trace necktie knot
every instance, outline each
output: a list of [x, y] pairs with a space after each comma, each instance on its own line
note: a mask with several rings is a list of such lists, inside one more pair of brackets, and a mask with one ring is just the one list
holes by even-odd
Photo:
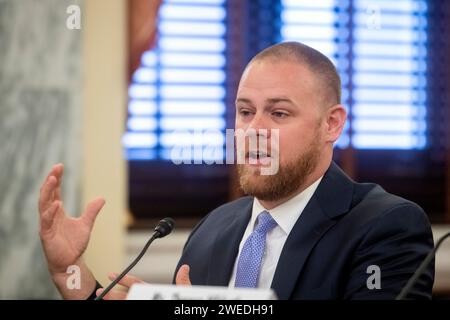
[[271, 230], [276, 227], [277, 223], [276, 222], [272, 217], [269, 212], [265, 211], [264, 211], [259, 214], [259, 215], [257, 219], [257, 224], [254, 231], [265, 235], [266, 234]]

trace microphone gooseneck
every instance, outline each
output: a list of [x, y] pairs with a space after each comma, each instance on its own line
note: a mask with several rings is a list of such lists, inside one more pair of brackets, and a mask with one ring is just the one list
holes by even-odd
[[161, 220], [155, 228], [153, 233], [151, 237], [146, 244], [140, 253], [130, 265], [115, 279], [111, 283], [100, 295], [95, 298], [95, 300], [100, 300], [128, 273], [139, 261], [143, 257], [151, 243], [156, 239], [164, 237], [171, 233], [174, 227], [174, 220], [168, 217]]

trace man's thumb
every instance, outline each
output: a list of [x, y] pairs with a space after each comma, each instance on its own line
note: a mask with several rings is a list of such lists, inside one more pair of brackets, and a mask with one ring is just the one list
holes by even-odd
[[182, 265], [179, 269], [176, 276], [176, 285], [191, 285], [189, 274], [190, 269], [189, 265], [184, 264], [186, 265]]
[[91, 229], [92, 229], [95, 220], [99, 212], [104, 205], [106, 201], [102, 198], [97, 198], [89, 203], [87, 206], [85, 211], [82, 217], [88, 224]]

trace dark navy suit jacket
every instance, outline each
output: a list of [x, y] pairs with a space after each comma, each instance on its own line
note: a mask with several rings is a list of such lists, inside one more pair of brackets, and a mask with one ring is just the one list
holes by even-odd
[[[284, 245], [276, 269], [271, 287], [274, 289], [279, 299], [394, 299], [428, 253], [433, 247], [433, 239], [429, 221], [423, 210], [414, 203], [386, 192], [377, 184], [355, 183], [333, 162], [306, 207], [295, 224]], [[193, 285], [228, 286], [242, 236], [250, 219], [253, 201], [253, 197], [244, 197], [219, 207], [202, 219], [192, 232], [187, 241], [175, 273], [182, 264], [190, 265], [190, 278]], [[434, 279], [434, 261], [417, 284], [408, 298], [430, 298]], [[373, 271], [367, 268], [373, 264], [380, 268], [381, 289], [368, 289], [367, 282]]]

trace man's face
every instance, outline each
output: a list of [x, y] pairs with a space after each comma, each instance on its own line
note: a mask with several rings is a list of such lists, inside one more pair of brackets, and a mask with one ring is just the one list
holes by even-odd
[[[245, 164], [238, 164], [241, 187], [245, 193], [252, 195], [261, 200], [274, 201], [288, 196], [300, 188], [315, 167], [325, 144], [322, 133], [322, 121], [324, 110], [323, 106], [319, 106], [320, 99], [313, 75], [306, 67], [294, 62], [276, 62], [268, 59], [264, 59], [253, 63], [247, 68], [242, 77], [238, 89], [236, 101], [236, 129], [246, 130], [251, 129], [257, 130], [266, 129], [265, 139], [267, 139], [268, 153], [272, 157], [279, 151], [279, 171], [274, 175], [261, 175], [261, 168], [268, 159], [263, 158], [261, 162], [254, 158], [255, 164], [249, 164], [249, 160], [256, 157], [254, 152], [246, 152]], [[279, 143], [278, 150], [270, 145], [270, 129], [279, 129]]]

